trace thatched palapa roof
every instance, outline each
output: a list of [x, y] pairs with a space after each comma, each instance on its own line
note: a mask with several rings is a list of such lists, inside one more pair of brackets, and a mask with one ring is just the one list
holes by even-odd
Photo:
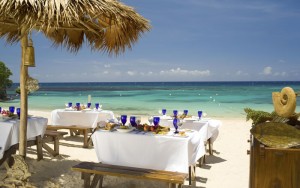
[[118, 54], [122, 52], [127, 48], [131, 48], [132, 44], [137, 41], [140, 35], [150, 29], [149, 21], [144, 18], [135, 12], [133, 8], [127, 6], [116, 0], [0, 0], [0, 38], [6, 38], [7, 43], [14, 43], [19, 41], [22, 36], [20, 36], [21, 28], [26, 29], [27, 33], [34, 29], [41, 32], [54, 43], [56, 47], [61, 45], [72, 52], [77, 52], [85, 41], [88, 43], [92, 50], [98, 50], [106, 52], [110, 54]]

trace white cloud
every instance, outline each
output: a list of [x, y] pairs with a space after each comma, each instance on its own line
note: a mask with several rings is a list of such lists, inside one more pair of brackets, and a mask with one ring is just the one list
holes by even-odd
[[240, 70], [238, 70], [235, 74], [238, 76], [245, 76], [249, 75], [249, 74]]
[[268, 66], [269, 67], [265, 67], [263, 70], [263, 74], [265, 75], [269, 75], [272, 74], [272, 67]]
[[200, 76], [208, 76], [210, 75], [210, 71], [208, 70], [201, 71], [199, 70], [186, 70], [179, 68], [175, 69], [172, 69], [164, 71], [165, 70], [160, 71], [160, 74], [163, 75], [183, 75]]
[[133, 76], [136, 75], [136, 72], [131, 71], [127, 71], [127, 73], [129, 76]]
[[109, 64], [105, 64], [104, 67], [106, 68], [110, 68], [112, 66]]
[[286, 76], [287, 73], [285, 72], [278, 72], [274, 73], [274, 76]]

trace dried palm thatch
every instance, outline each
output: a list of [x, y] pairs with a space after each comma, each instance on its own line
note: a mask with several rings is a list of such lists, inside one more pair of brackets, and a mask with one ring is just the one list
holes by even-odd
[[134, 9], [121, 3], [117, 0], [0, 0], [0, 38], [5, 37], [8, 43], [14, 43], [20, 41], [21, 28], [25, 29], [25, 34], [34, 29], [41, 32], [48, 38], [53, 41], [53, 45], [57, 47], [61, 45], [72, 52], [77, 52], [85, 41], [88, 43], [92, 50], [97, 50], [111, 54], [118, 54], [124, 52], [126, 48], [131, 49], [132, 44], [136, 42], [141, 34], [149, 30], [150, 26], [148, 21], [134, 11]]

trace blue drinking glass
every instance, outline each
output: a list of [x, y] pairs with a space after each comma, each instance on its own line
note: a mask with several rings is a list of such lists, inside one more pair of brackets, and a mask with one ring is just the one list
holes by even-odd
[[165, 115], [166, 115], [166, 111], [168, 111], [166, 109], [162, 109], [162, 114]]
[[0, 114], [2, 110], [2, 109], [0, 106]]
[[200, 120], [202, 116], [202, 111], [198, 111], [198, 115], [199, 119]]
[[99, 103], [95, 103], [95, 107], [98, 111], [99, 105]]
[[12, 113], [13, 114], [15, 110], [15, 107], [14, 106], [10, 106], [9, 109], [10, 113]]
[[127, 121], [127, 115], [121, 115], [121, 121], [124, 126], [125, 126], [125, 125]]
[[69, 102], [68, 105], [69, 108], [73, 107], [72, 106], [72, 102]]
[[20, 118], [20, 114], [21, 110], [22, 109], [18, 108], [16, 110], [19, 120]]
[[91, 103], [87, 103], [87, 108], [90, 108], [91, 107]]
[[178, 110], [173, 110], [174, 117], [177, 117], [178, 113]]
[[184, 114], [187, 115], [188, 114], [188, 110], [184, 110]]
[[153, 117], [153, 119], [154, 127], [157, 128], [159, 124], [160, 118], [161, 117]]
[[76, 106], [77, 110], [80, 110], [80, 103], [76, 103]]
[[176, 118], [173, 119], [173, 123], [175, 130], [174, 134], [175, 132], [175, 134], [179, 133], [178, 130], [178, 119]]
[[130, 124], [134, 127], [136, 127], [137, 123], [136, 122], [136, 117], [135, 116], [131, 116], [130, 119]]

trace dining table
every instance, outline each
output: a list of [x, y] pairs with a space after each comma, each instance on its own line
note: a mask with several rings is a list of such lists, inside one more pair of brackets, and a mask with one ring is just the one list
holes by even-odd
[[[191, 117], [187, 118], [181, 119], [181, 126], [179, 126], [179, 128], [186, 129], [191, 129], [199, 132], [204, 140], [205, 141], [207, 141], [209, 138], [212, 144], [217, 138], [219, 134], [219, 128], [222, 124], [223, 123], [219, 120], [214, 119], [210, 118], [202, 118], [200, 119], [196, 117]], [[173, 118], [170, 116], [160, 116], [160, 124], [164, 126], [173, 127]]]
[[102, 123], [102, 127], [106, 121], [111, 119], [115, 119], [114, 113], [112, 111], [108, 110], [98, 109], [100, 110], [89, 109], [81, 110], [79, 111], [71, 109], [56, 109], [51, 112], [51, 125], [54, 126], [74, 126], [74, 125], [87, 128], [94, 128], [98, 125]]
[[185, 135], [175, 134], [174, 131], [175, 131], [172, 127], [169, 132], [164, 135], [156, 134], [152, 132], [147, 132], [136, 129], [129, 132], [119, 132], [119, 129], [114, 129], [110, 131], [99, 129], [92, 135], [92, 139], [96, 153], [99, 162], [107, 164], [112, 164], [116, 165], [134, 167], [158, 170], [174, 171], [179, 172], [188, 173], [189, 167], [196, 164], [198, 159], [205, 155], [205, 149], [203, 141], [200, 134], [193, 130], [185, 130]]
[[[0, 124], [0, 159], [2, 159], [5, 152], [6, 151], [12, 146], [19, 143], [20, 120], [16, 118], [12, 118], [14, 119], [9, 119], [5, 120], [1, 119]], [[39, 136], [43, 137], [45, 133], [47, 125], [48, 120], [47, 118], [39, 117], [31, 116], [33, 117], [28, 117], [27, 124], [27, 141], [31, 140], [35, 140], [37, 136]]]

